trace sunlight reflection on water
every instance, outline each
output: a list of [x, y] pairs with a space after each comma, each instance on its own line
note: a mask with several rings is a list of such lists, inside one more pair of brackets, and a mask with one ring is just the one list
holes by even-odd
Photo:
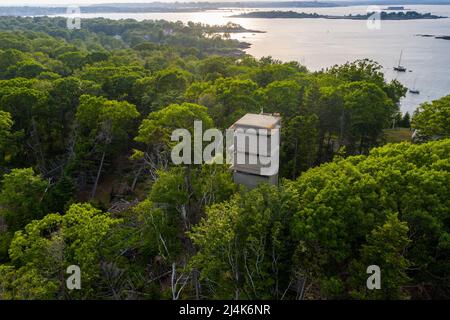
[[[83, 14], [84, 18], [99, 16], [114, 19], [131, 18], [140, 21], [146, 19], [160, 19], [186, 22], [190, 21], [208, 24], [225, 24], [230, 21], [237, 23], [248, 29], [266, 31], [266, 33], [253, 33], [233, 34], [232, 38], [253, 44], [246, 52], [256, 57], [269, 56], [285, 61], [297, 60], [313, 71], [362, 58], [371, 58], [384, 66], [384, 73], [388, 79], [396, 78], [409, 88], [416, 80], [416, 88], [421, 91], [420, 95], [407, 94], [402, 103], [402, 112], [412, 112], [422, 102], [439, 98], [450, 93], [450, 41], [416, 36], [416, 34], [450, 35], [450, 18], [437, 20], [382, 21], [381, 30], [369, 30], [366, 26], [366, 21], [313, 19], [255, 19], [233, 18], [228, 16], [246, 11], [252, 11], [256, 9], [231, 9], [199, 12], [167, 13], [153, 13]], [[288, 10], [340, 15], [366, 13], [367, 7], [363, 6], [338, 8], [307, 8], [257, 9], [262, 11], [279, 10]], [[406, 7], [422, 13], [428, 12], [450, 17], [450, 6], [411, 6]], [[402, 64], [413, 72], [399, 73], [395, 72], [392, 67], [397, 64], [401, 49], [403, 52]]]

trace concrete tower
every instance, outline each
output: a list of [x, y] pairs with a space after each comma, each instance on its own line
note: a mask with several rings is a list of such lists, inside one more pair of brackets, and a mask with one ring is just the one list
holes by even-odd
[[274, 185], [278, 183], [279, 154], [281, 119], [280, 114], [246, 114], [229, 128], [234, 131], [234, 143], [230, 150], [232, 154], [232, 164], [231, 168], [235, 183], [244, 185], [250, 189], [254, 188], [262, 183], [268, 183]]

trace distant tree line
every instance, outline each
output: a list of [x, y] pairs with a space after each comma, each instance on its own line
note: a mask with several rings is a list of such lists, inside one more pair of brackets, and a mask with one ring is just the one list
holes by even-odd
[[[378, 12], [369, 12], [365, 14], [353, 14], [337, 16], [339, 15], [330, 15], [314, 13], [310, 13], [290, 11], [254, 11], [235, 15], [231, 17], [246, 18], [257, 18], [276, 19], [280, 18], [293, 19], [301, 19], [310, 18], [317, 19], [317, 18], [324, 19], [336, 19], [359, 20], [367, 20]], [[388, 12], [382, 11], [378, 13], [381, 20], [406, 20], [429, 19], [436, 19], [447, 18], [442, 16], [433, 15], [430, 13], [420, 13], [416, 11], [407, 11], [406, 13], [402, 11], [398, 12]]]

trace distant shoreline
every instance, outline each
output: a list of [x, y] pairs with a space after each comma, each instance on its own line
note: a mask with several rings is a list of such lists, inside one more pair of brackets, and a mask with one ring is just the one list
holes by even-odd
[[[374, 13], [338, 16], [330, 15], [325, 15], [314, 13], [309, 13], [289, 11], [255, 11], [253, 12], [245, 13], [228, 16], [235, 18], [251, 18], [274, 19], [319, 19], [362, 20], [366, 20], [371, 17]], [[422, 14], [415, 11], [409, 11], [405, 13], [401, 12], [392, 12], [388, 13], [383, 11], [381, 13], [381, 20], [410, 20], [433, 19], [437, 19], [448, 18], [446, 17], [433, 15], [429, 13]]]
[[[113, 3], [113, 1], [109, 4], [83, 5], [79, 7], [82, 14], [100, 14], [123, 13], [171, 13], [194, 12], [201, 12], [211, 10], [218, 10], [232, 8], [242, 9], [263, 8], [324, 8], [343, 7], [377, 5], [381, 6], [398, 5], [398, 0], [375, 0], [371, 2], [363, 1], [355, 1], [341, 2], [322, 0], [324, 1], [282, 1], [278, 2], [272, 1], [253, 1], [231, 2], [173, 2], [125, 3]], [[58, 15], [67, 13], [67, 5], [56, 5], [12, 6], [4, 6], [0, 5], [0, 16], [24, 16], [47, 15]], [[421, 0], [404, 1], [403, 5], [450, 5], [450, 0], [437, 0], [429, 2]]]
[[416, 34], [415, 36], [421, 37], [432, 38], [444, 40], [450, 40], [450, 35], [439, 35], [423, 34]]

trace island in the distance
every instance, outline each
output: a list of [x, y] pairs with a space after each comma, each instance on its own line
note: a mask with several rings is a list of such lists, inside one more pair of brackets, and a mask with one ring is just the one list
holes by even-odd
[[450, 36], [446, 35], [439, 35], [423, 34], [416, 34], [416, 36], [423, 37], [439, 39], [446, 40], [450, 40]]
[[390, 6], [382, 10], [391, 11], [401, 11], [408, 10], [410, 9], [406, 9], [402, 6]]
[[[328, 15], [324, 15], [315, 13], [311, 13], [288, 11], [256, 11], [252, 12], [244, 13], [241, 14], [233, 15], [230, 17], [239, 18], [253, 18], [276, 19], [278, 18], [293, 19], [320, 18], [325, 19], [340, 19], [361, 20], [365, 20], [371, 17], [376, 12], [370, 12], [366, 14], [361, 14], [353, 15], [351, 14], [342, 16]], [[419, 13], [415, 11], [401, 12], [386, 12], [382, 11], [380, 14], [380, 18], [383, 20], [406, 20], [429, 19], [437, 19], [446, 18], [448, 17], [433, 15], [430, 13]]]

